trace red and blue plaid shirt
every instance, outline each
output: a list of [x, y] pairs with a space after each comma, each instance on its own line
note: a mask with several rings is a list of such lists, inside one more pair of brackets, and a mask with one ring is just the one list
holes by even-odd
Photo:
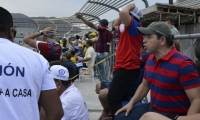
[[96, 52], [98, 53], [109, 52], [110, 43], [112, 39], [113, 36], [110, 30], [109, 31], [106, 27], [98, 26], [97, 32], [98, 31], [99, 32], [98, 39], [96, 47]]
[[62, 49], [60, 45], [55, 43], [40, 42], [38, 44], [38, 49], [40, 50], [40, 54], [44, 56], [43, 57], [47, 59], [47, 61], [51, 62], [50, 61], [60, 60], [61, 53]]

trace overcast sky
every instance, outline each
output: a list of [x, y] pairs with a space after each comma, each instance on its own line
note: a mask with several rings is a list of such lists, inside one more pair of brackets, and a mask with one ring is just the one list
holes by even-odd
[[[73, 15], [80, 10], [83, 5], [88, 1], [86, 0], [0, 0], [0, 5], [12, 13], [22, 13], [30, 17], [36, 17], [40, 16], [51, 17], [69, 17]], [[112, 10], [111, 11], [99, 17], [102, 19], [105, 18], [109, 20], [109, 21], [114, 19], [117, 18], [118, 14], [116, 11]], [[161, 3], [168, 3], [169, 0], [148, 0], [150, 6], [153, 5], [158, 2]], [[142, 1], [142, 0], [135, 0], [136, 5], [140, 7], [142, 9], [146, 7]], [[173, 1], [176, 2], [176, 0]]]

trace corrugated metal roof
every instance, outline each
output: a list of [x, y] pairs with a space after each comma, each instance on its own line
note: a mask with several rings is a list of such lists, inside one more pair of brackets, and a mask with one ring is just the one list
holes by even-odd
[[196, 8], [200, 8], [200, 0], [188, 0], [178, 3], [174, 3], [174, 5], [182, 6], [185, 7]]

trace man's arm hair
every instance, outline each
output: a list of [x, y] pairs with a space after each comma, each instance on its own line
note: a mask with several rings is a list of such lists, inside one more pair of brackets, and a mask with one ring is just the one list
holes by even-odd
[[61, 103], [61, 101], [60, 101], [58, 93], [56, 89], [51, 89], [53, 90], [46, 90], [41, 92], [39, 102], [43, 108], [45, 112], [45, 119], [43, 120], [61, 120], [61, 119], [64, 114]]
[[82, 17], [81, 20], [87, 25], [92, 28], [96, 30], [98, 29], [98, 26], [95, 25], [91, 22], [87, 20]]
[[85, 19], [81, 14], [77, 13], [76, 14], [77, 18], [84, 22], [85, 24], [92, 28], [96, 30], [98, 29], [98, 26], [95, 25], [91, 22]]
[[132, 17], [131, 17], [129, 12], [133, 9], [134, 9], [135, 5], [136, 4], [130, 4], [128, 5], [123, 9], [119, 12], [119, 15], [122, 22], [127, 28], [130, 24]]
[[122, 23], [120, 17], [119, 17], [114, 21], [113, 26], [117, 31], [118, 29], [118, 25], [120, 25]]
[[199, 108], [200, 104], [200, 94], [199, 96], [200, 92], [200, 87], [195, 87], [197, 88], [188, 89], [190, 90], [185, 90], [186, 93], [188, 97], [191, 102], [190, 108], [189, 109], [187, 115], [190, 115], [200, 113], [200, 106]]
[[37, 49], [36, 42], [35, 38], [40, 36], [40, 32], [35, 32], [37, 33], [34, 33], [30, 35], [24, 37], [24, 39], [23, 39], [26, 44], [32, 47]]

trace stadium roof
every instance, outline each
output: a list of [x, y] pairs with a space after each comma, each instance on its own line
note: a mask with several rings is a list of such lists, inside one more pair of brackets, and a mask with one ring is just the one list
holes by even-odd
[[[88, 0], [79, 11], [80, 14], [84, 15], [85, 19], [86, 19], [92, 22], [98, 22], [100, 20], [99, 16], [100, 16], [111, 10], [117, 10], [115, 11], [119, 12], [119, 8], [124, 7], [122, 6], [126, 5], [131, 2], [135, 0]], [[73, 16], [71, 18], [77, 19]]]

